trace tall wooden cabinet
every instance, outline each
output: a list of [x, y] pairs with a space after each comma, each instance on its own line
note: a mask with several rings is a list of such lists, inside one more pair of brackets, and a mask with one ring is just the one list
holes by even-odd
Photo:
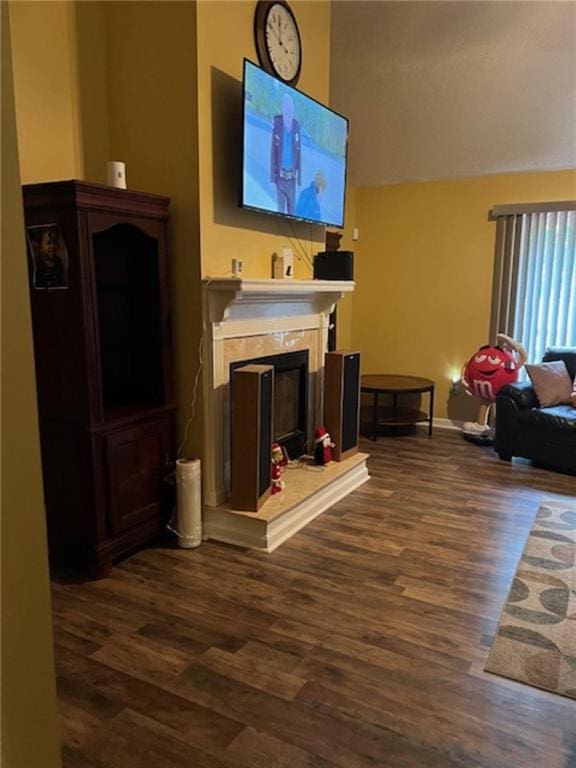
[[67, 181], [23, 186], [23, 193], [29, 249], [30, 284], [46, 510], [51, 549], [65, 552], [98, 577], [108, 574], [113, 560], [158, 535], [165, 523], [163, 478], [174, 468], [174, 414], [166, 233], [169, 198], [78, 181]]

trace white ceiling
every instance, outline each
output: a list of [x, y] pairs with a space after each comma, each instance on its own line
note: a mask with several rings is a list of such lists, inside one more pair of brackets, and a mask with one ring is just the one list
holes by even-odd
[[351, 119], [350, 169], [353, 181], [360, 185], [376, 185], [404, 181], [481, 175], [502, 172], [576, 167], [576, 2], [473, 2], [404, 2], [335, 0], [332, 7], [331, 106]]

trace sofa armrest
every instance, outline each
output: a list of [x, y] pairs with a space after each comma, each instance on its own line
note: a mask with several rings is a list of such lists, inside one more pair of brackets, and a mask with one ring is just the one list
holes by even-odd
[[498, 394], [498, 398], [503, 397], [509, 398], [515, 403], [518, 408], [530, 408], [539, 407], [539, 403], [534, 390], [530, 382], [524, 382], [506, 385], [499, 390]]

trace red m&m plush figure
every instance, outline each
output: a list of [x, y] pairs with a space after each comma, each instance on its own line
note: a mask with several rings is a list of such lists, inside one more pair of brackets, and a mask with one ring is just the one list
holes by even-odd
[[476, 422], [465, 422], [462, 430], [465, 437], [482, 441], [492, 438], [492, 431], [489, 425], [491, 404], [495, 402], [498, 393], [502, 387], [517, 380], [519, 372], [527, 357], [525, 348], [513, 339], [503, 334], [498, 334], [498, 345], [483, 345], [477, 351], [463, 367], [461, 378], [468, 394], [479, 397], [483, 401], [480, 406]]
[[464, 367], [462, 377], [465, 384], [470, 393], [490, 402], [495, 401], [498, 391], [505, 385], [515, 382], [518, 377], [518, 367], [516, 358], [507, 350], [499, 346], [484, 345], [471, 357]]

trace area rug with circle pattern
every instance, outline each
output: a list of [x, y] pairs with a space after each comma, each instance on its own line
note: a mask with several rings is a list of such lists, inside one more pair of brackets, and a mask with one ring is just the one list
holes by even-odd
[[576, 699], [576, 501], [572, 504], [554, 501], [542, 504], [533, 525], [504, 608], [486, 667], [487, 671]]

